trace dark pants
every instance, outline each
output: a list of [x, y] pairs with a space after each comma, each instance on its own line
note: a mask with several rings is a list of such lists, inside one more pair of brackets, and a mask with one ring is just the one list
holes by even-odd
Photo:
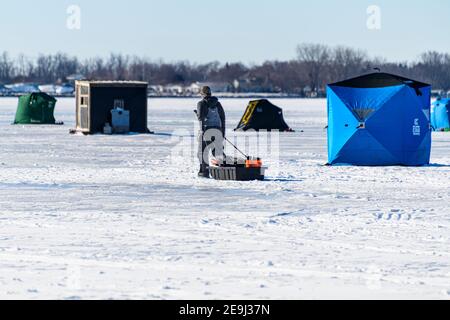
[[200, 131], [199, 130], [198, 139], [198, 158], [202, 167], [202, 170], [207, 168], [209, 165], [209, 155], [211, 151], [214, 157], [218, 157], [223, 156], [224, 140], [223, 131], [221, 128], [213, 127], [207, 127]]

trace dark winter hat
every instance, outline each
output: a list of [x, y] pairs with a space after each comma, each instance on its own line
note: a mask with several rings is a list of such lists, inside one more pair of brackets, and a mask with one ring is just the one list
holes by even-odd
[[205, 86], [201, 88], [200, 92], [201, 96], [202, 96], [206, 97], [211, 96], [212, 92], [211, 94], [211, 88], [207, 86]]

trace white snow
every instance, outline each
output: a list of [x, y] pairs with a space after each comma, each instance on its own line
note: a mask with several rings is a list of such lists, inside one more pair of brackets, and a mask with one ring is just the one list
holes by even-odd
[[[450, 299], [450, 134], [434, 133], [432, 166], [417, 168], [393, 167], [370, 168], [352, 167], [326, 167], [326, 100], [272, 100], [283, 108], [287, 123], [298, 132], [280, 135], [280, 158], [270, 154], [263, 158], [271, 168], [265, 182], [222, 182], [196, 178], [197, 165], [191, 157], [184, 158], [173, 150], [190, 153], [194, 134], [193, 109], [197, 101], [188, 99], [153, 99], [149, 101], [149, 125], [158, 135], [92, 136], [68, 135], [74, 124], [74, 99], [59, 99], [55, 118], [65, 122], [65, 126], [12, 126], [17, 99], [0, 99], [0, 298], [5, 299], [236, 299], [401, 298]], [[222, 101], [227, 112], [230, 129], [238, 123], [248, 101], [228, 99]], [[230, 138], [236, 135], [229, 129]]]

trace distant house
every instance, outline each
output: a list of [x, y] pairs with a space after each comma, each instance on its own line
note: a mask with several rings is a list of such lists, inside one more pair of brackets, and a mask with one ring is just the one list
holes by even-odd
[[211, 89], [213, 93], [226, 93], [232, 91], [233, 87], [230, 83], [224, 82], [196, 82], [192, 84], [185, 90], [194, 95], [199, 93], [201, 88], [204, 86], [209, 86]]
[[72, 85], [68, 84], [63, 84], [62, 86], [58, 86], [56, 93], [59, 95], [70, 95], [74, 94], [75, 89]]
[[164, 86], [160, 85], [152, 85], [148, 87], [148, 94], [151, 96], [162, 96], [164, 93]]
[[307, 86], [303, 88], [303, 93], [304, 97], [312, 97], [312, 88], [309, 86]]
[[50, 84], [48, 85], [42, 85], [38, 86], [39, 90], [50, 95], [72, 95], [74, 92], [74, 87], [69, 84], [60, 85], [56, 85]]
[[30, 93], [41, 92], [36, 84], [28, 83], [18, 83], [16, 84], [5, 85], [6, 88], [10, 90], [12, 94], [23, 94]]
[[164, 89], [165, 93], [169, 95], [180, 96], [184, 94], [185, 90], [185, 88], [181, 85], [168, 85], [164, 87]]
[[200, 83], [198, 82], [194, 82], [196, 83], [192, 83], [188, 88], [187, 86], [187, 91], [189, 91], [191, 93], [198, 94], [200, 92], [201, 88]]
[[11, 90], [0, 84], [0, 96], [4, 96], [9, 95], [11, 94]]
[[309, 86], [307, 86], [303, 88], [303, 96], [307, 98], [321, 98], [326, 97], [326, 92], [325, 90], [321, 88], [317, 90], [311, 90], [313, 89]]
[[45, 93], [51, 95], [55, 94], [55, 91], [56, 85], [39, 85], [38, 87], [40, 91]]
[[270, 92], [272, 90], [267, 90], [270, 89], [262, 85], [263, 81], [262, 81], [253, 75], [250, 72], [235, 80], [232, 87], [233, 91], [237, 92], [258, 93], [266, 92]]
[[70, 75], [66, 77], [66, 79], [68, 82], [75, 83], [75, 81], [79, 81], [84, 80], [87, 78], [84, 75], [80, 74], [72, 74], [74, 75]]

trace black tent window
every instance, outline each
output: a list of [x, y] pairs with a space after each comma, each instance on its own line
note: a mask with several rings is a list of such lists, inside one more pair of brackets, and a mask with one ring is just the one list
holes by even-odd
[[352, 110], [354, 111], [353, 112], [356, 116], [359, 121], [363, 122], [369, 118], [376, 110], [373, 108], [356, 108]]

